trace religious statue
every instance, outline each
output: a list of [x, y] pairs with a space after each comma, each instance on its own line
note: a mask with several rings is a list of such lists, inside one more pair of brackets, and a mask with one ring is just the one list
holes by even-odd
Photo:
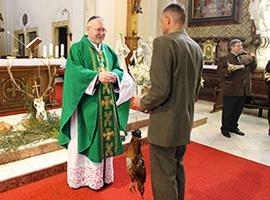
[[133, 51], [133, 54], [130, 59], [131, 63], [134, 65], [144, 64], [150, 66], [151, 62], [152, 54], [152, 46], [153, 38], [149, 37], [148, 41], [142, 40], [144, 39], [139, 39], [138, 44], [138, 45], [137, 49]]
[[142, 50], [143, 48], [144, 60], [145, 64], [149, 66], [150, 68], [152, 56], [153, 44], [153, 38], [151, 37], [149, 37], [148, 40], [141, 40], [141, 45], [140, 43]]
[[138, 44], [138, 48], [135, 50], [133, 50], [130, 60], [129, 70], [137, 85], [138, 92], [136, 93], [140, 96], [146, 92], [150, 85], [150, 80], [149, 73], [151, 61], [152, 53], [152, 38], [149, 38], [149, 41], [144, 41], [143, 39], [139, 39]]
[[128, 55], [130, 51], [130, 50], [125, 43], [125, 39], [123, 35], [120, 32], [118, 35], [118, 39], [117, 39], [115, 51], [119, 58], [120, 63], [120, 67], [125, 71], [127, 71], [127, 68], [125, 59]]
[[2, 23], [1, 22], [5, 21], [4, 20], [2, 14], [3, 13], [0, 13], [0, 32], [3, 32], [4, 30], [3, 26], [2, 28]]
[[269, 25], [270, 17], [270, 0], [251, 0], [249, 6], [250, 19], [253, 20], [256, 28], [256, 34], [265, 35], [270, 35], [270, 23]]
[[135, 0], [134, 3], [134, 12], [137, 14], [142, 13], [141, 1], [143, 0]]
[[257, 48], [256, 53], [258, 68], [264, 68], [266, 65], [269, 59], [270, 51], [270, 22], [269, 24], [270, 18], [270, 0], [251, 0], [249, 6], [250, 19], [253, 20], [254, 24], [256, 28], [256, 34], [259, 35], [260, 39], [260, 46]]

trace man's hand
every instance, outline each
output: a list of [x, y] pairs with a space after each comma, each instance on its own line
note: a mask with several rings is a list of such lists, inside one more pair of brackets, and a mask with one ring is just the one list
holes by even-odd
[[141, 97], [132, 97], [130, 103], [130, 108], [134, 110], [141, 111], [140, 104]]
[[111, 73], [107, 71], [103, 71], [99, 73], [99, 76], [98, 80], [102, 83], [115, 83], [117, 79], [116, 75], [115, 74], [111, 74]]
[[255, 54], [251, 52], [251, 53], [248, 54], [253, 58], [255, 57]]

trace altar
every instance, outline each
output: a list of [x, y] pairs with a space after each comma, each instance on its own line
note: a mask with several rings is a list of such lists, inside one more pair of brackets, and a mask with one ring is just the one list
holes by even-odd
[[[31, 100], [28, 94], [33, 95], [37, 92], [44, 95], [44, 101], [46, 104], [46, 106], [53, 106], [57, 105], [55, 97], [54, 83], [58, 68], [65, 66], [66, 59], [40, 59], [37, 58], [33, 59], [0, 59], [0, 113], [12, 111], [25, 110], [27, 101]], [[15, 82], [24, 92], [20, 91], [15, 85]], [[8, 71], [8, 66], [10, 69], [10, 74]], [[11, 74], [14, 78], [12, 81]], [[45, 92], [47, 94], [42, 94]]]

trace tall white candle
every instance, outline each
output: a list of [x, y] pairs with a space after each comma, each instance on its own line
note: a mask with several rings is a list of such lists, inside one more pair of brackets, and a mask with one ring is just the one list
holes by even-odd
[[55, 46], [55, 53], [54, 51], [55, 55], [55, 58], [58, 58], [59, 56], [59, 46]]
[[47, 46], [45, 44], [43, 47], [43, 58], [47, 58]]
[[53, 55], [53, 44], [49, 44], [49, 57], [52, 57]]
[[64, 57], [64, 44], [61, 44], [60, 47], [60, 56], [63, 57]]

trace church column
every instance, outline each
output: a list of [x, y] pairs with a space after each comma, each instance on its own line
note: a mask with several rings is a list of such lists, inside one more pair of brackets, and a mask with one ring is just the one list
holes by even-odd
[[[137, 42], [139, 38], [137, 34], [138, 34], [138, 17], [136, 12], [135, 11], [135, 1], [137, 0], [127, 0], [127, 27], [125, 40], [128, 47], [131, 51], [131, 52], [136, 49], [137, 49]], [[130, 55], [126, 58], [128, 59], [131, 55]]]
[[6, 33], [7, 30], [13, 33], [14, 30], [12, 24], [13, 26], [13, 14], [9, 11], [13, 10], [13, 1], [8, 0], [4, 0], [3, 3], [4, 10], [3, 15], [4, 13], [5, 27], [5, 32], [0, 36], [4, 38], [4, 51], [6, 55], [12, 55], [13, 41], [14, 41], [12, 37]]
[[84, 11], [85, 6], [84, 1], [72, 0], [72, 8], [71, 17], [72, 23], [71, 21], [72, 27], [72, 40], [73, 42], [78, 41], [80, 40], [82, 36], [85, 32], [85, 20]]

